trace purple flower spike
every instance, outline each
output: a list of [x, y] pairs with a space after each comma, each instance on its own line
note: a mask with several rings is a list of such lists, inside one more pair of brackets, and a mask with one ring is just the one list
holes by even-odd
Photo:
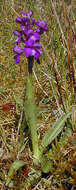
[[[37, 22], [36, 23], [35, 18], [31, 18], [33, 14], [33, 10], [29, 10], [28, 13], [27, 13], [23, 11], [22, 12], [22, 17], [18, 17], [16, 18], [16, 22], [20, 24], [20, 31], [18, 30], [16, 30], [12, 33], [17, 36], [17, 38], [14, 42], [15, 44], [16, 42], [16, 44], [13, 49], [13, 51], [17, 54], [14, 57], [16, 64], [19, 63], [20, 63], [20, 56], [23, 52], [25, 55], [28, 59], [28, 63], [32, 64], [34, 59], [38, 62], [36, 63], [40, 63], [40, 60], [39, 59], [42, 54], [42, 50], [41, 49], [42, 47], [40, 43], [40, 36], [43, 32], [48, 31], [48, 29], [45, 21], [43, 20], [39, 22]], [[23, 43], [24, 45], [24, 46], [22, 50], [19, 46], [20, 43]], [[33, 29], [34, 24], [35, 26]]]
[[46, 25], [46, 22], [42, 20], [43, 21], [37, 22], [34, 23], [38, 26], [38, 27], [36, 31], [37, 32], [40, 34], [41, 34], [45, 31], [48, 31], [48, 29]]

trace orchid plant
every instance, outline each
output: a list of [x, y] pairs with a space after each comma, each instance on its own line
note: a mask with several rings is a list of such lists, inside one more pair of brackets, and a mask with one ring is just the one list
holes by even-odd
[[[35, 18], [30, 19], [33, 15], [33, 11], [31, 10], [29, 10], [28, 13], [24, 13], [26, 12], [22, 11], [22, 17], [17, 17], [15, 21], [19, 24], [20, 24], [20, 31], [18, 30], [16, 30], [12, 33], [17, 36], [17, 39], [13, 42], [16, 44], [13, 49], [14, 53], [16, 53], [15, 57], [14, 55], [14, 59], [16, 63], [16, 64], [20, 63], [20, 57], [23, 52], [28, 60], [28, 74], [29, 74], [27, 78], [27, 87], [26, 96], [26, 100], [24, 103], [24, 108], [26, 120], [27, 123], [30, 123], [27, 125], [31, 127], [30, 128], [32, 140], [33, 149], [34, 155], [37, 159], [39, 159], [39, 155], [38, 142], [37, 135], [36, 118], [36, 112], [34, 108], [35, 108], [35, 103], [33, 94], [32, 83], [30, 76], [32, 75], [32, 71], [34, 59], [38, 62], [36, 63], [40, 63], [40, 61], [39, 59], [42, 54], [42, 50], [41, 49], [42, 47], [40, 43], [40, 37], [43, 32], [48, 31], [48, 29], [45, 21], [43, 20], [39, 22], [35, 21]], [[22, 49], [20, 46], [21, 41], [24, 45], [24, 46]], [[35, 25], [35, 29], [33, 29], [34, 27]], [[20, 131], [23, 132], [23, 130]], [[24, 123], [25, 125], [25, 120]], [[30, 114], [31, 112], [31, 116]]]
[[[15, 45], [13, 49], [14, 53], [16, 54], [14, 57], [15, 63], [18, 64], [20, 63], [21, 54], [25, 53], [24, 54], [28, 61], [28, 72], [26, 89], [26, 93], [24, 103], [24, 117], [23, 121], [21, 125], [21, 134], [26, 126], [26, 122], [28, 126], [31, 134], [31, 138], [33, 150], [34, 157], [36, 162], [35, 163], [41, 162], [42, 166], [42, 171], [47, 172], [51, 169], [49, 169], [51, 166], [51, 160], [48, 160], [43, 154], [45, 149], [57, 136], [61, 131], [67, 118], [69, 117], [70, 113], [66, 113], [61, 116], [55, 123], [53, 127], [47, 131], [43, 138], [40, 145], [38, 142], [37, 128], [36, 111], [36, 107], [35, 103], [34, 94], [33, 90], [31, 77], [32, 75], [32, 71], [34, 60], [36, 60], [38, 64], [39, 62], [40, 64], [40, 59], [39, 59], [43, 52], [42, 51], [42, 47], [40, 43], [40, 40], [41, 36], [43, 33], [48, 31], [47, 25], [45, 21], [43, 20], [39, 22], [34, 19], [36, 18], [32, 18], [33, 14], [33, 10], [29, 10], [27, 14], [23, 10], [22, 12], [22, 17], [17, 17], [15, 21], [16, 21], [16, 23], [20, 24], [20, 30], [14, 30], [13, 34], [17, 36], [17, 39], [14, 41]], [[23, 48], [20, 47], [20, 43], [24, 44], [23, 45]]]

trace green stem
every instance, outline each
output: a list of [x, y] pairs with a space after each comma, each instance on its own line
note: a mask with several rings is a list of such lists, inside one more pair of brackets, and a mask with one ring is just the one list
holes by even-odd
[[34, 157], [37, 157], [35, 158], [39, 159], [39, 153], [38, 142], [37, 129], [36, 114], [36, 107], [34, 98], [34, 94], [32, 84], [32, 76], [30, 73], [29, 76], [27, 78], [26, 94], [26, 98], [24, 104], [24, 111], [26, 118], [27, 123], [30, 130], [31, 135], [32, 145]]

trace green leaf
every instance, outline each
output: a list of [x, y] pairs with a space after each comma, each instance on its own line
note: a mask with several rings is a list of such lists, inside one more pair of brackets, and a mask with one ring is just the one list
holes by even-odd
[[53, 167], [53, 163], [52, 160], [48, 159], [47, 157], [43, 156], [41, 160], [40, 158], [41, 163], [41, 167], [42, 165], [41, 170], [42, 172], [47, 173], [52, 170], [50, 169]]
[[49, 145], [59, 134], [63, 128], [64, 126], [64, 124], [67, 119], [71, 114], [70, 112], [69, 112], [65, 114], [60, 117], [51, 128], [51, 129], [47, 131], [43, 138], [41, 143], [41, 147], [43, 147], [43, 149]]
[[20, 160], [15, 160], [11, 166], [8, 173], [6, 184], [6, 186], [8, 186], [13, 176], [16, 172], [18, 170], [25, 165], [25, 162]]
[[18, 97], [18, 96], [14, 94], [14, 96], [16, 103], [20, 105], [21, 107], [23, 103], [23, 100]]

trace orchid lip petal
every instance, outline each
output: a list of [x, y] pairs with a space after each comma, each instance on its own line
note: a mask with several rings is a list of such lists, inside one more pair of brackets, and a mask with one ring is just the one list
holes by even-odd
[[40, 48], [38, 49], [42, 48], [41, 44], [37, 42], [33, 44], [33, 47]]
[[20, 47], [16, 45], [17, 46], [14, 46], [13, 50], [14, 52], [19, 54], [23, 53], [23, 51]]
[[27, 46], [31, 46], [36, 42], [40, 40], [40, 35], [38, 33], [34, 33], [34, 34], [30, 36], [28, 40], [26, 40], [26, 44]]
[[22, 15], [26, 17], [27, 15], [27, 13], [23, 11], [22, 12], [21, 11]]
[[25, 26], [23, 25], [19, 26], [21, 27], [22, 31], [25, 31]]
[[19, 36], [21, 35], [20, 31], [16, 30], [15, 31], [14, 29], [13, 34]]
[[42, 20], [43, 21], [37, 22], [36, 21], [36, 25], [43, 28], [46, 27], [46, 22]]
[[30, 56], [35, 56], [35, 49], [26, 47], [24, 48], [24, 52], [27, 58]]
[[27, 58], [30, 56], [32, 56], [36, 59], [38, 59], [42, 54], [43, 53], [42, 50], [41, 50], [37, 48], [36, 49], [32, 47], [25, 47], [24, 50], [24, 52]]
[[33, 35], [30, 36], [28, 40], [26, 40], [26, 45], [30, 46], [34, 44], [35, 42], [40, 40], [40, 35], [36, 32], [34, 32]]
[[21, 37], [19, 37], [13, 42], [19, 44], [21, 41]]
[[35, 58], [38, 59], [42, 54], [43, 53], [42, 50], [36, 49]]
[[30, 28], [29, 30], [28, 28], [28, 32], [27, 30], [26, 34], [27, 39], [32, 35], [34, 31]]
[[[39, 22], [35, 22], [36, 26], [40, 27], [36, 30], [36, 31], [40, 33], [41, 35], [44, 31], [48, 31], [48, 29], [45, 21], [43, 20]], [[40, 31], [39, 32], [39, 30], [40, 30]]]
[[44, 27], [46, 26], [46, 22], [43, 20], [39, 22], [39, 26]]
[[29, 16], [31, 17], [33, 14], [33, 10], [29, 10], [28, 13]]
[[15, 21], [19, 23], [23, 22], [22, 21], [22, 18], [21, 17], [17, 17]]

